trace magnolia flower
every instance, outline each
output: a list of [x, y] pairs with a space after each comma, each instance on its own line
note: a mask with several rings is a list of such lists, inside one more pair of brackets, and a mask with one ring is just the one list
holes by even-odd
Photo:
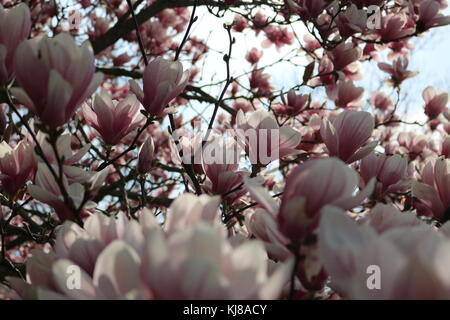
[[395, 217], [388, 218], [388, 215], [406, 215], [392, 210], [385, 212], [384, 218], [394, 222], [391, 227], [383, 230], [376, 230], [369, 224], [358, 224], [350, 219], [343, 211], [328, 206], [323, 211], [319, 229], [319, 254], [331, 279], [330, 286], [340, 295], [344, 298], [353, 299], [450, 299], [450, 280], [448, 270], [450, 266], [450, 257], [448, 253], [450, 248], [450, 240], [444, 232], [438, 232], [427, 225], [418, 221], [414, 227], [411, 223], [395, 225], [399, 218]]
[[19, 142], [19, 144], [13, 148], [4, 141], [0, 143], [0, 181], [4, 189], [8, 194], [13, 195], [23, 186], [30, 176], [35, 167], [35, 163], [33, 157], [33, 149], [31, 145], [24, 141]]
[[30, 32], [31, 24], [30, 12], [28, 6], [23, 3], [19, 3], [18, 5], [10, 9], [4, 9], [1, 3], [0, 6], [0, 84], [5, 84], [10, 81], [14, 72], [13, 67], [14, 54], [19, 43], [27, 38]]
[[290, 116], [294, 116], [298, 115], [301, 111], [307, 107], [308, 103], [310, 100], [310, 96], [306, 94], [296, 94], [294, 90], [290, 90], [287, 94], [287, 100], [284, 94], [281, 95], [281, 98], [286, 109], [286, 114]]
[[[21, 88], [15, 88], [11, 90], [15, 97], [24, 105], [37, 114], [42, 122], [51, 127], [57, 127], [63, 125], [70, 119], [81, 104], [96, 90], [103, 78], [102, 73], [95, 73], [94, 56], [89, 42], [85, 42], [81, 47], [77, 47], [73, 38], [69, 34], [62, 33], [51, 39], [44, 36], [22, 42], [18, 47], [15, 54], [14, 67], [17, 80]], [[30, 76], [30, 74], [39, 75], [39, 81]]]
[[414, 28], [408, 28], [407, 26], [408, 18], [405, 14], [401, 13], [394, 13], [382, 16], [381, 21], [381, 29], [377, 30], [380, 36], [381, 41], [388, 42], [394, 40], [401, 39], [410, 35], [414, 35]]
[[[258, 239], [258, 240], [263, 241], [269, 255], [272, 259], [282, 261], [293, 255], [287, 247], [290, 242], [288, 238], [279, 230], [276, 218], [278, 211], [278, 207], [275, 208], [273, 212], [268, 212], [265, 206], [264, 209], [259, 208], [246, 214], [245, 217], [245, 224], [250, 234]], [[253, 195], [257, 188], [256, 184], [249, 182], [251, 180], [246, 180], [245, 185], [252, 195], [255, 200], [260, 199], [264, 198]], [[268, 194], [264, 197], [271, 197]]]
[[407, 58], [400, 57], [395, 60], [392, 65], [385, 63], [378, 63], [378, 67], [383, 71], [391, 75], [391, 79], [388, 80], [388, 83], [394, 87], [398, 87], [403, 81], [416, 75], [417, 75], [417, 72], [408, 71], [407, 69], [409, 62]]
[[285, 187], [281, 201], [280, 211], [277, 217], [279, 227], [282, 232], [292, 240], [302, 239], [316, 228], [319, 221], [321, 208], [327, 205], [333, 205], [345, 209], [350, 209], [358, 205], [373, 192], [374, 185], [374, 181], [369, 182], [361, 192], [355, 195], [354, 192], [357, 188], [359, 177], [357, 173], [352, 169], [339, 160], [334, 158], [324, 158], [326, 159], [311, 160], [304, 163], [293, 169], [287, 178]]
[[361, 87], [356, 87], [353, 82], [354, 81], [348, 80], [343, 81], [341, 80], [336, 83], [338, 84], [333, 84], [327, 87], [326, 90], [328, 97], [334, 102], [337, 107], [344, 108], [352, 108], [359, 107], [364, 94], [364, 89]]
[[418, 156], [422, 154], [426, 148], [428, 141], [427, 137], [421, 133], [413, 132], [401, 132], [398, 136], [398, 142], [400, 146], [398, 150], [409, 155], [410, 159], [413, 160]]
[[320, 133], [330, 156], [335, 156], [348, 163], [351, 163], [367, 156], [377, 145], [377, 141], [374, 141], [362, 147], [370, 137], [374, 128], [374, 119], [370, 113], [363, 111], [350, 111], [346, 110], [330, 121], [331, 120], [325, 119], [322, 123]]
[[280, 243], [285, 243], [284, 237], [294, 241], [302, 240], [316, 229], [320, 218], [320, 211], [324, 206], [331, 205], [344, 209], [351, 209], [358, 205], [373, 192], [374, 184], [374, 179], [368, 183], [362, 191], [357, 194], [354, 193], [358, 185], [359, 177], [357, 173], [340, 160], [335, 158], [311, 159], [310, 160], [294, 168], [286, 179], [286, 183], [281, 200], [281, 205], [278, 205], [264, 189], [256, 184], [246, 181], [246, 186], [251, 195], [277, 222], [278, 229], [285, 236], [279, 237], [275, 232], [271, 231], [271, 238]]
[[243, 146], [253, 165], [254, 164], [265, 166], [275, 160], [297, 153], [296, 147], [298, 146], [301, 140], [301, 134], [290, 126], [284, 126], [280, 127], [272, 114], [264, 110], [260, 109], [251, 113], [248, 117], [239, 109], [236, 120], [237, 128], [236, 133], [238, 143]]
[[360, 171], [364, 183], [369, 183], [370, 180], [375, 177], [377, 181], [375, 188], [375, 195], [381, 198], [392, 192], [396, 192], [404, 190], [409, 186], [409, 182], [404, 178], [407, 178], [407, 168], [408, 164], [407, 159], [398, 155], [387, 156], [383, 154], [372, 152], [361, 160]]
[[272, 25], [267, 25], [263, 30], [267, 39], [262, 42], [262, 48], [270, 48], [273, 43], [278, 50], [285, 45], [290, 45], [293, 43], [294, 37], [293, 33], [289, 32], [287, 28], [280, 27], [276, 27]]
[[152, 163], [154, 158], [155, 148], [153, 140], [150, 135], [140, 147], [138, 155], [138, 166], [137, 168], [139, 173], [148, 173], [152, 167]]
[[409, 211], [401, 212], [395, 205], [379, 203], [361, 218], [357, 222], [363, 225], [368, 225], [372, 228], [378, 233], [383, 233], [394, 228], [403, 227], [413, 227], [422, 224], [421, 220], [418, 219], [416, 214]]
[[263, 51], [261, 51], [256, 48], [252, 48], [246, 55], [246, 57], [245, 57], [248, 62], [253, 65], [257, 64], [261, 58], [263, 54]]
[[158, 57], [151, 61], [145, 69], [143, 75], [143, 89], [141, 89], [137, 82], [133, 80], [130, 83], [130, 88], [137, 97], [149, 114], [156, 117], [163, 116], [165, 113], [165, 107], [182, 92], [185, 88], [189, 79], [189, 71], [187, 70], [183, 72], [183, 67], [181, 63], [177, 61], [173, 63], [160, 57]]
[[347, 38], [351, 36], [356, 33], [363, 33], [366, 28], [367, 30], [367, 13], [363, 10], [359, 10], [355, 4], [351, 4], [346, 10], [338, 15], [334, 21], [339, 30], [340, 35], [344, 38]]
[[193, 168], [196, 173], [204, 174], [202, 166], [202, 156], [203, 149], [204, 139], [213, 139], [213, 135], [205, 136], [205, 134], [199, 130], [190, 131], [185, 128], [180, 128], [173, 132], [171, 137], [169, 138], [172, 160], [175, 164], [179, 165], [186, 164], [193, 164]]
[[243, 189], [234, 190], [243, 183], [243, 177], [248, 173], [244, 171], [239, 171], [240, 154], [242, 150], [236, 142], [232, 140], [222, 139], [222, 137], [214, 136], [211, 140], [205, 143], [202, 154], [202, 168], [207, 178], [202, 187], [211, 194], [216, 195], [222, 195], [227, 202], [232, 202], [245, 193]]
[[[252, 212], [248, 212], [245, 216], [245, 224], [250, 234], [263, 242], [270, 257], [275, 260], [280, 261], [285, 261], [294, 257], [290, 248], [291, 240], [282, 233], [277, 222], [278, 210], [278, 204], [274, 201], [266, 190], [254, 179], [247, 179], [244, 182], [251, 195], [264, 209], [259, 208]], [[301, 283], [302, 287], [300, 290], [321, 290], [325, 283], [327, 276], [317, 255], [317, 243], [313, 241], [309, 243], [304, 243], [301, 247], [299, 254], [303, 257], [299, 263], [296, 274]]]
[[328, 1], [324, 0], [286, 0], [287, 4], [288, 4], [289, 8], [299, 15], [303, 20], [309, 20], [315, 18], [321, 14], [330, 4]]
[[425, 102], [425, 114], [431, 119], [435, 118], [439, 115], [446, 110], [446, 106], [448, 102], [448, 93], [444, 91], [438, 92], [432, 87], [430, 86], [425, 88], [422, 94], [423, 98]]
[[219, 230], [222, 225], [220, 220], [220, 216], [218, 210], [221, 200], [219, 196], [213, 196], [213, 197], [206, 195], [196, 196], [190, 193], [186, 193], [174, 200], [167, 214], [167, 219], [164, 226], [165, 233], [171, 234], [180, 231], [201, 221], [211, 223], [211, 225], [215, 224]]
[[250, 87], [257, 95], [269, 97], [272, 93], [273, 87], [270, 82], [270, 77], [271, 77], [268, 73], [264, 73], [264, 69], [262, 69], [254, 68], [251, 73], [249, 79], [249, 83]]
[[106, 144], [111, 145], [116, 145], [126, 136], [137, 128], [142, 123], [139, 111], [140, 107], [140, 103], [134, 95], [130, 95], [121, 101], [113, 101], [105, 90], [100, 93], [101, 94], [95, 96], [91, 107], [86, 104], [83, 105], [81, 112], [86, 122], [96, 130]]
[[376, 108], [380, 110], [384, 111], [388, 109], [395, 104], [393, 102], [387, 95], [381, 92], [373, 92], [371, 95], [371, 104]]
[[[85, 185], [89, 186], [89, 191], [93, 191], [101, 186], [105, 180], [109, 170], [103, 170], [96, 173], [91, 173], [85, 172], [81, 169], [77, 170], [79, 182], [70, 183], [67, 177], [63, 174], [62, 181], [63, 186], [72, 202], [74, 208], [72, 208], [66, 203], [62, 192], [59, 185], [47, 165], [39, 162], [34, 185], [28, 185], [27, 189], [29, 194], [35, 199], [47, 204], [53, 208], [61, 222], [73, 218], [74, 213], [72, 209], [82, 210], [81, 206], [90, 207], [96, 206], [91, 202], [85, 202]], [[53, 171], [58, 172], [56, 165]]]
[[450, 16], [444, 16], [439, 13], [440, 7], [440, 2], [436, 0], [421, 0], [418, 11], [419, 14], [418, 19], [416, 22], [417, 28], [420, 33], [434, 27], [442, 26], [450, 24]]
[[422, 182], [413, 181], [412, 186], [412, 195], [420, 200], [424, 207], [425, 213], [432, 216], [439, 221], [444, 222], [450, 219], [449, 211], [450, 203], [450, 171], [449, 173], [450, 159], [437, 158], [434, 162], [429, 161], [424, 167], [422, 171]]
[[332, 62], [335, 70], [336, 71], [342, 70], [349, 65], [359, 60], [362, 54], [362, 50], [357, 46], [351, 43], [342, 43], [335, 48], [331, 51], [327, 53], [328, 56]]
[[[262, 244], [257, 241], [249, 241], [232, 246], [225, 233], [217, 232], [217, 227], [202, 220], [204, 216], [197, 216], [194, 221], [185, 214], [180, 214], [179, 203], [170, 210], [175, 210], [184, 223], [170, 227], [170, 232], [165, 232], [158, 226], [154, 217], [149, 211], [144, 210], [141, 214], [139, 221], [128, 221], [122, 217], [114, 218], [100, 217], [102, 213], [97, 213], [87, 218], [84, 230], [68, 220], [58, 232], [54, 251], [46, 254], [36, 249], [27, 263], [28, 284], [16, 278], [9, 278], [12, 287], [23, 298], [52, 299], [50, 298], [70, 299], [274, 299], [279, 297], [284, 286], [288, 281], [292, 265], [291, 261], [276, 264], [275, 269], [269, 273], [267, 256]], [[69, 275], [67, 271], [69, 266], [78, 267], [81, 277], [81, 288], [70, 289], [66, 286]], [[200, 202], [209, 207], [208, 212], [215, 212], [218, 208], [218, 201], [203, 196]], [[183, 201], [195, 201], [194, 198], [182, 196]]]

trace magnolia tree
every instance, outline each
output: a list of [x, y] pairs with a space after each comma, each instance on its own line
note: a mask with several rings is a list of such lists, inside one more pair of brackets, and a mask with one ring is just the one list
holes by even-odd
[[[400, 115], [403, 82], [413, 82], [418, 70], [408, 69], [412, 39], [427, 36], [428, 30], [450, 24], [450, 18], [440, 13], [447, 5], [446, 0], [140, 0], [25, 1], [1, 0], [0, 4], [0, 203], [0, 298], [10, 299], [450, 299], [450, 173], [450, 112], [447, 108], [448, 94], [430, 86], [423, 91], [423, 122], [408, 122]], [[215, 51], [208, 42], [214, 40], [196, 35], [199, 11], [209, 16], [209, 27], [222, 30], [225, 52]], [[369, 92], [355, 83], [364, 77], [359, 67], [371, 63], [386, 74], [377, 92]], [[301, 76], [295, 86], [283, 88], [273, 85], [268, 68], [283, 64]], [[234, 53], [244, 46], [235, 40], [243, 34], [253, 40], [246, 55]], [[275, 47], [278, 55], [271, 54], [269, 63], [263, 66], [260, 59]], [[212, 51], [218, 59], [205, 61]], [[237, 63], [244, 73], [235, 72]]]

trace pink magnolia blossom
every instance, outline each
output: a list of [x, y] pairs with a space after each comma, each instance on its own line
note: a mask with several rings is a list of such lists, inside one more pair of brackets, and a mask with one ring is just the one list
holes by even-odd
[[364, 183], [368, 183], [374, 176], [377, 180], [374, 194], [378, 197], [383, 197], [392, 192], [398, 192], [407, 189], [410, 183], [406, 180], [407, 176], [407, 169], [408, 163], [406, 159], [398, 155], [387, 156], [383, 154], [372, 152], [361, 160], [360, 173]]
[[270, 96], [273, 89], [272, 85], [270, 83], [270, 75], [266, 73], [265, 74], [263, 69], [254, 69], [251, 73], [249, 79], [250, 88], [256, 91], [258, 95], [265, 96]]
[[220, 216], [218, 210], [221, 200], [219, 196], [214, 196], [202, 195], [198, 197], [190, 193], [186, 193], [174, 201], [171, 205], [167, 215], [167, 219], [164, 225], [164, 229], [166, 233], [170, 234], [181, 231], [186, 228], [192, 226], [201, 221], [213, 224], [219, 229], [221, 228]]
[[403, 212], [399, 211], [396, 205], [379, 203], [361, 218], [357, 220], [358, 224], [364, 225], [368, 225], [380, 234], [392, 229], [400, 227], [413, 227], [422, 224], [421, 220], [417, 218], [417, 215], [410, 211]]
[[[245, 224], [250, 234], [261, 241], [263, 241], [269, 256], [270, 257], [275, 260], [284, 260], [291, 256], [292, 254], [286, 246], [290, 243], [289, 238], [286, 237], [279, 229], [276, 218], [278, 208], [277, 207], [273, 213], [263, 209], [257, 209], [245, 215]], [[251, 194], [257, 188], [246, 181], [246, 188], [252, 189]]]
[[[62, 33], [51, 39], [45, 36], [22, 42], [18, 47], [15, 54], [14, 67], [17, 80], [21, 88], [13, 88], [12, 92], [19, 101], [39, 116], [42, 122], [51, 127], [58, 127], [69, 121], [77, 109], [96, 89], [103, 79], [102, 73], [95, 73], [94, 56], [89, 42], [85, 42], [81, 47], [77, 46], [73, 38], [69, 34]], [[36, 81], [29, 74], [39, 74], [40, 80]]]
[[165, 113], [165, 107], [182, 92], [185, 88], [189, 79], [189, 71], [187, 70], [183, 72], [183, 65], [179, 62], [172, 62], [159, 57], [158, 57], [151, 61], [145, 69], [143, 75], [143, 88], [142, 90], [136, 81], [131, 81], [130, 84], [131, 89], [137, 97], [149, 114], [156, 117], [163, 116]]
[[22, 187], [29, 178], [35, 166], [35, 162], [33, 158], [33, 148], [28, 142], [22, 141], [16, 146], [13, 148], [4, 141], [0, 143], [0, 180], [3, 188], [8, 194], [13, 195]]
[[308, 103], [310, 100], [310, 96], [305, 94], [296, 94], [294, 90], [290, 90], [287, 94], [287, 101], [285, 95], [281, 94], [281, 98], [286, 109], [286, 114], [290, 116], [295, 116], [299, 114], [302, 110], [306, 108]]
[[288, 29], [286, 28], [280, 27], [276, 27], [270, 25], [263, 29], [263, 30], [267, 38], [267, 39], [263, 41], [262, 46], [264, 48], [268, 48], [273, 44], [275, 44], [276, 48], [279, 49], [284, 46], [286, 45], [290, 45], [293, 43], [294, 37], [293, 33], [288, 31]]
[[418, 31], [422, 32], [434, 27], [442, 26], [450, 24], [450, 16], [444, 16], [439, 13], [440, 7], [441, 7], [439, 1], [433, 0], [424, 0], [420, 2], [419, 10], [419, 14], [418, 18], [416, 22]]
[[107, 92], [103, 91], [100, 94], [95, 96], [91, 107], [85, 103], [81, 109], [81, 113], [88, 124], [94, 128], [102, 138], [105, 143], [109, 145], [116, 145], [126, 136], [137, 128], [142, 122], [139, 111], [140, 107], [140, 103], [134, 95], [130, 95], [120, 101], [113, 101]]
[[378, 67], [383, 71], [391, 75], [391, 79], [388, 80], [389, 85], [390, 83], [394, 87], [398, 87], [403, 81], [416, 75], [417, 75], [417, 72], [409, 71], [407, 70], [409, 62], [407, 58], [400, 57], [394, 61], [392, 65], [385, 63], [378, 63]]
[[10, 81], [14, 72], [13, 67], [14, 54], [20, 42], [26, 39], [30, 33], [31, 25], [30, 11], [27, 5], [23, 3], [20, 3], [16, 6], [9, 9], [4, 9], [1, 3], [0, 6], [0, 84], [5, 84]]
[[[171, 160], [177, 165], [188, 164], [193, 164], [194, 172], [200, 173], [204, 173], [202, 165], [202, 156], [204, 139], [206, 138], [205, 134], [199, 130], [194, 130], [194, 132], [189, 131], [184, 128], [176, 130], [172, 135], [170, 139], [171, 156]], [[210, 135], [208, 138], [208, 141], [213, 139], [214, 135]], [[176, 141], [178, 138], [178, 144]]]
[[384, 111], [388, 109], [395, 104], [393, 102], [386, 94], [379, 92], [373, 92], [371, 96], [371, 104], [376, 108], [380, 110]]
[[[287, 240], [296, 241], [303, 240], [315, 230], [320, 220], [320, 211], [324, 206], [331, 205], [344, 209], [350, 209], [358, 205], [373, 192], [375, 180], [370, 181], [362, 191], [355, 195], [354, 192], [358, 186], [359, 178], [358, 174], [339, 159], [333, 158], [322, 158], [309, 160], [293, 169], [287, 178], [280, 205], [260, 186], [247, 180], [246, 187], [254, 199], [265, 208], [269, 215], [261, 221], [264, 225], [266, 235], [262, 235], [262, 237], [276, 244], [286, 244]], [[263, 226], [259, 226], [259, 230], [263, 230]], [[270, 222], [275, 220], [276, 224]]]
[[450, 159], [437, 158], [434, 162], [429, 161], [422, 170], [422, 182], [413, 181], [412, 186], [412, 195], [420, 200], [420, 201], [424, 206], [425, 212], [439, 221], [444, 222], [450, 219], [448, 209], [450, 206], [450, 174], [449, 170], [450, 164]]
[[388, 59], [390, 60], [394, 60], [400, 57], [402, 57], [409, 58], [410, 54], [410, 50], [413, 49], [412, 45], [408, 42], [408, 39], [403, 40], [394, 42], [390, 42], [388, 45], [389, 49], [391, 49], [388, 55]]
[[439, 115], [446, 110], [446, 106], [448, 102], [448, 93], [444, 91], [438, 92], [432, 87], [430, 86], [425, 88], [422, 95], [425, 102], [425, 114], [431, 119], [435, 118]]
[[340, 35], [345, 38], [347, 38], [357, 33], [363, 33], [367, 27], [367, 13], [363, 10], [358, 9], [356, 5], [352, 4], [352, 5], [338, 15], [335, 20], [334, 20], [339, 30]]
[[346, 110], [330, 121], [329, 119], [324, 119], [321, 126], [320, 133], [330, 156], [335, 156], [348, 163], [351, 163], [367, 156], [377, 145], [377, 140], [364, 145], [370, 137], [374, 128], [374, 119], [370, 113], [363, 111], [352, 111]]
[[308, 20], [315, 18], [325, 10], [329, 6], [329, 2], [325, 0], [285, 0], [290, 8], [303, 19]]
[[[285, 236], [279, 228], [277, 221], [277, 217], [279, 213], [278, 205], [266, 190], [253, 179], [246, 179], [245, 185], [253, 197], [264, 209], [258, 209], [245, 215], [245, 223], [250, 234], [260, 240], [263, 241], [269, 256], [274, 260], [285, 261], [294, 257], [293, 252], [288, 248], [291, 243], [289, 238]], [[321, 290], [326, 282], [327, 276], [317, 255], [317, 246], [315, 242], [312, 244], [304, 244], [299, 252], [303, 257], [299, 263], [296, 273], [301, 283], [300, 291], [313, 290]]]
[[263, 51], [259, 50], [256, 48], [252, 48], [246, 55], [246, 59], [250, 64], [254, 65], [258, 63], [261, 58], [263, 54]]
[[272, 114], [264, 110], [260, 109], [247, 116], [239, 109], [236, 120], [237, 128], [237, 137], [238, 141], [245, 149], [252, 163], [264, 166], [275, 160], [274, 155], [281, 158], [298, 153], [296, 149], [301, 140], [301, 134], [290, 126], [284, 126], [280, 127]]
[[361, 100], [365, 90], [361, 87], [356, 87], [352, 80], [348, 80], [342, 81], [342, 80], [337, 82], [337, 85], [332, 85], [327, 88], [327, 94], [330, 99], [334, 101], [335, 105], [341, 108], [356, 108], [360, 106], [362, 101]]
[[337, 71], [343, 70], [343, 69], [361, 58], [362, 52], [360, 48], [356, 46], [351, 43], [342, 43], [335, 48], [331, 51], [327, 53], [334, 66], [334, 70]]
[[305, 46], [304, 44], [305, 49], [312, 52], [320, 48], [321, 47], [319, 42], [313, 37], [307, 34], [305, 34], [303, 38], [304, 43], [305, 41]]
[[242, 149], [241, 149], [235, 141], [223, 140], [218, 137], [213, 137], [210, 141], [205, 144], [202, 155], [202, 168], [207, 178], [202, 187], [211, 194], [216, 195], [222, 195], [227, 202], [232, 202], [245, 193], [245, 191], [236, 187], [240, 186], [243, 182], [243, 177], [248, 174], [246, 171], [239, 171], [239, 156]]
[[318, 80], [313, 78], [310, 82], [314, 83], [315, 81], [319, 84], [329, 85], [333, 85], [334, 86], [339, 75], [339, 73], [337, 77], [334, 72], [334, 67], [333, 63], [330, 58], [326, 55], [321, 59], [320, 60], [318, 68], [318, 73], [320, 74], [320, 78]]
[[372, 193], [374, 186], [374, 181], [369, 182], [365, 188], [355, 196], [354, 194], [359, 178], [357, 173], [339, 160], [334, 158], [325, 159], [311, 160], [296, 167], [288, 176], [281, 202], [280, 211], [277, 218], [280, 229], [286, 236], [292, 240], [302, 239], [313, 231], [317, 226], [319, 221], [321, 208], [327, 205], [333, 205], [345, 209], [350, 209], [360, 204], [368, 195]]
[[413, 160], [418, 156], [424, 153], [427, 148], [427, 144], [428, 142], [426, 136], [422, 134], [413, 132], [401, 132], [398, 136], [398, 142], [400, 146], [399, 151], [407, 154]]
[[401, 39], [414, 34], [414, 29], [407, 26], [408, 18], [404, 13], [399, 13], [397, 14], [389, 14], [382, 17], [382, 28], [378, 32], [382, 41], [402, 40]]
[[237, 32], [241, 32], [247, 28], [249, 27], [248, 20], [240, 15], [236, 14], [234, 18], [234, 23], [232, 27], [232, 30]]

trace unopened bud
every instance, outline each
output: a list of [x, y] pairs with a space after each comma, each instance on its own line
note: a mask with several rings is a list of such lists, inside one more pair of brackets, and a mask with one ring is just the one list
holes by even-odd
[[153, 139], [149, 136], [141, 146], [139, 151], [138, 160], [138, 168], [137, 168], [139, 173], [145, 173], [149, 172], [152, 167], [152, 164], [154, 156], [154, 144]]

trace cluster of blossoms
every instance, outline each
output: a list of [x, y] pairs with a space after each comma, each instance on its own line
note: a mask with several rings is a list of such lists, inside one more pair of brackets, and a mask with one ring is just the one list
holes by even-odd
[[[410, 40], [434, 28], [450, 25], [450, 17], [442, 15], [447, 0], [307, 0], [265, 1], [265, 5], [240, 1], [210, 2], [219, 16], [234, 20], [224, 26], [230, 44], [221, 61], [226, 72], [225, 81], [206, 80], [202, 69], [218, 69], [205, 62], [212, 51], [207, 41], [190, 34], [198, 20], [189, 2], [111, 0], [104, 9], [88, 1], [69, 1], [82, 18], [75, 30], [61, 18], [70, 9], [35, 0], [25, 2], [1, 0], [0, 11], [0, 299], [450, 299], [450, 258], [450, 115], [447, 92], [428, 86], [422, 91], [422, 122], [408, 122], [400, 116], [404, 81], [413, 81], [417, 72], [408, 68], [413, 52]], [[298, 71], [298, 59], [305, 65], [301, 82], [285, 91], [272, 83], [270, 69], [281, 63], [292, 63]], [[386, 77], [378, 91], [369, 93], [356, 82], [362, 79], [361, 64], [373, 62]], [[239, 36], [254, 35], [257, 40], [241, 60], [247, 72], [233, 75], [233, 46], [239, 45]], [[290, 47], [295, 56], [262, 65], [270, 50], [280, 52]], [[192, 116], [201, 104], [212, 110]], [[302, 39], [298, 35], [302, 29], [309, 32]]]

